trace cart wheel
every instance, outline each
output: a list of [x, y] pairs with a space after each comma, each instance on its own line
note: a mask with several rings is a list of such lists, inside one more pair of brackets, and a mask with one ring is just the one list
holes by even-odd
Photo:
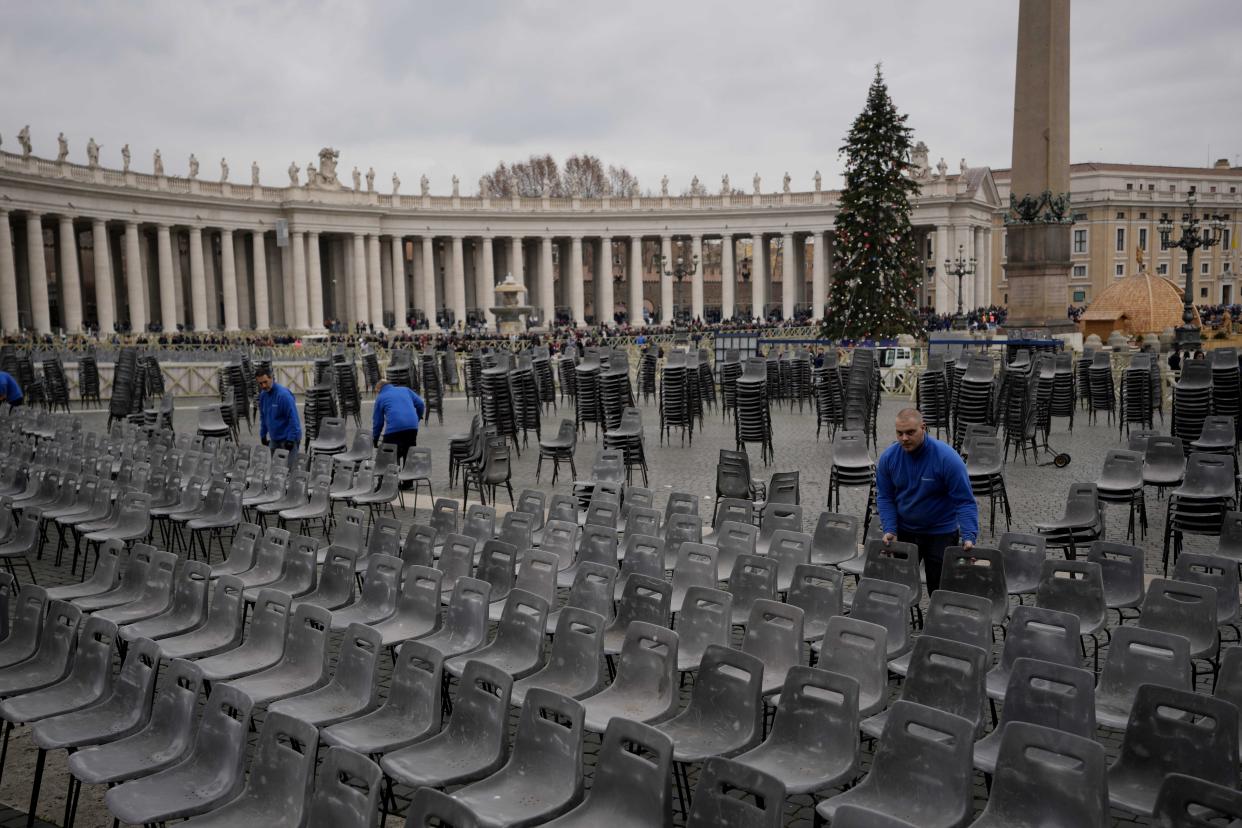
[[1071, 456], [1065, 453], [1059, 453], [1054, 459], [1054, 465], [1058, 468], [1064, 468], [1070, 464], [1071, 460]]

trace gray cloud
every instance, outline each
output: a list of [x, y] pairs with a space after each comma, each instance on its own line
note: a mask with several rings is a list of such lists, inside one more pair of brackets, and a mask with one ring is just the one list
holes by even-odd
[[[874, 0], [867, 4], [682, 0], [677, 3], [523, 0], [446, 4], [399, 2], [134, 3], [48, 1], [6, 7], [6, 25], [0, 32], [0, 73], [10, 80], [0, 94], [0, 131], [10, 149], [22, 124], [31, 123], [38, 154], [53, 156], [57, 131], [66, 132], [74, 159], [83, 160], [88, 136], [102, 144], [105, 163], [118, 165], [121, 144], [130, 143], [138, 169], [149, 169], [151, 150], [160, 147], [170, 173], [184, 172], [189, 153], [196, 153], [208, 177], [225, 155], [239, 180], [257, 159], [267, 183], [283, 183], [290, 159], [303, 166], [323, 144], [339, 147], [344, 168], [374, 166], [384, 189], [395, 169], [411, 191], [424, 171], [442, 193], [455, 172], [466, 190], [498, 161], [539, 153], [589, 152], [630, 167], [649, 188], [667, 173], [676, 192], [696, 176], [713, 189], [725, 171], [743, 188], [757, 170], [774, 190], [786, 170], [806, 189], [816, 168], [835, 186], [841, 163], [836, 152], [863, 101], [875, 62], [882, 61], [893, 97], [933, 156], [1001, 167], [1009, 165], [1017, 4], [1011, 0]], [[1242, 154], [1242, 114], [1236, 105], [1242, 73], [1242, 3], [1186, 0], [1175, 8], [1149, 0], [1077, 0], [1073, 14], [1072, 158], [1190, 165]]]

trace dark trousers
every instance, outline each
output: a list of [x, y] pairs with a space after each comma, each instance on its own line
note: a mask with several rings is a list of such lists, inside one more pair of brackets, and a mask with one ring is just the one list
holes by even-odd
[[10, 410], [14, 409], [23, 405], [24, 401], [24, 396], [23, 398], [9, 403], [10, 405]]
[[898, 541], [916, 545], [925, 570], [928, 596], [939, 588], [945, 551], [948, 547], [958, 545], [959, 541], [959, 532], [933, 534], [912, 532], [903, 530], [898, 532]]
[[288, 460], [289, 468], [293, 468], [296, 461], [299, 450], [299, 441], [281, 441], [277, 440], [270, 443], [270, 447], [272, 451], [283, 449], [289, 451]]
[[399, 468], [404, 466], [408, 450], [412, 447], [417, 445], [418, 429], [409, 429], [385, 434], [383, 435], [383, 443], [394, 445], [397, 449], [398, 462]]

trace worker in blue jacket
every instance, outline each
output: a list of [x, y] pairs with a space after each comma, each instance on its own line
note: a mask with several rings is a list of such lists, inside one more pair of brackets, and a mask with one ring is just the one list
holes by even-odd
[[925, 570], [928, 594], [938, 589], [946, 547], [959, 545], [967, 551], [973, 547], [978, 535], [978, 509], [964, 461], [952, 447], [927, 434], [922, 413], [913, 407], [898, 412], [896, 423], [897, 442], [887, 448], [878, 460], [876, 488], [878, 509], [886, 546], [895, 540], [916, 545]]
[[262, 367], [256, 371], [256, 379], [261, 391], [259, 398], [260, 434], [262, 444], [274, 450], [285, 449], [289, 451], [289, 461], [291, 468], [297, 455], [302, 435], [302, 430], [294, 396], [287, 388], [275, 382], [268, 369]]
[[372, 421], [373, 444], [377, 447], [381, 440], [397, 447], [399, 465], [403, 465], [410, 446], [416, 446], [421, 419], [425, 415], [426, 407], [424, 401], [418, 394], [408, 387], [396, 386], [382, 380], [375, 387], [376, 393]]
[[17, 381], [8, 372], [0, 371], [0, 403], [7, 401], [11, 409], [22, 405], [24, 400], [24, 395]]

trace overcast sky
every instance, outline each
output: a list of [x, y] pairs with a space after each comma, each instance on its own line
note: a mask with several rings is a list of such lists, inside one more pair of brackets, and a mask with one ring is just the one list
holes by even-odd
[[[788, 170], [797, 189], [810, 189], [814, 170], [823, 170], [826, 188], [838, 186], [842, 137], [862, 105], [876, 62], [881, 62], [895, 102], [935, 160], [1009, 166], [1018, 0], [890, 0], [797, 2], [530, 0], [442, 3], [390, 2], [30, 2], [4, 2], [0, 36], [0, 132], [5, 150], [17, 151], [16, 132], [29, 122], [38, 156], [55, 157], [58, 130], [69, 138], [71, 158], [84, 163], [88, 136], [101, 143], [103, 164], [120, 167], [120, 145], [130, 143], [136, 170], [150, 171], [152, 150], [160, 147], [168, 174], [185, 174], [189, 153], [197, 153], [204, 178], [218, 178], [220, 156], [228, 157], [234, 181], [248, 182], [250, 161], [259, 161], [265, 184], [284, 185], [291, 159], [303, 168], [325, 144], [338, 148], [343, 179], [354, 165], [377, 170], [377, 188], [386, 193], [395, 170], [408, 194], [426, 172], [434, 193], [448, 193], [454, 172], [468, 195], [498, 160], [587, 152], [630, 168], [652, 190], [666, 173], [676, 194], [696, 175], [714, 193], [724, 172], [747, 191], [756, 170], [772, 192]], [[1201, 166], [1218, 157], [1242, 157], [1242, 0], [1074, 0], [1072, 24], [1072, 159]]]

